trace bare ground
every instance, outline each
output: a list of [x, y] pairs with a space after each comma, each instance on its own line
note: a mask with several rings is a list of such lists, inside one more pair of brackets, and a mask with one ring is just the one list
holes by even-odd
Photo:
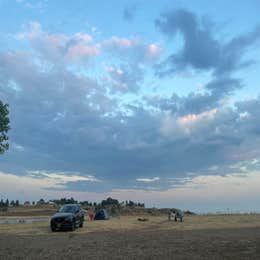
[[149, 221], [144, 223], [138, 222], [135, 217], [124, 217], [107, 221], [87, 221], [84, 228], [76, 230], [75, 232], [59, 232], [51, 233], [47, 223], [19, 224], [5, 224], [0, 225], [0, 259], [260, 259], [260, 215], [233, 215], [231, 216], [197, 216], [187, 217], [184, 223], [167, 222], [166, 216], [156, 217], [149, 217]]

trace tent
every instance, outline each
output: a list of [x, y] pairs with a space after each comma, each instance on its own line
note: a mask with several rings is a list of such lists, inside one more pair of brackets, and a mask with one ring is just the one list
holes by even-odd
[[106, 210], [107, 209], [102, 209], [98, 211], [95, 215], [94, 220], [108, 220], [109, 218], [109, 216]]

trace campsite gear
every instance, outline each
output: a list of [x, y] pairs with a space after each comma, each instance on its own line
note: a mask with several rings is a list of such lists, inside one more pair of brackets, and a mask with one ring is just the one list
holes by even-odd
[[148, 221], [150, 219], [146, 218], [139, 218], [136, 220], [140, 221], [145, 222], [143, 221]]
[[182, 223], [184, 216], [184, 212], [178, 209], [175, 209], [171, 210], [168, 214], [168, 220], [170, 221], [174, 220], [175, 222], [179, 219]]
[[184, 214], [183, 211], [179, 210], [178, 209], [175, 213], [175, 221], [176, 221], [179, 219], [182, 223], [183, 221]]
[[168, 220], [171, 221], [176, 219], [176, 214], [174, 212], [170, 211], [168, 214]]
[[98, 211], [95, 215], [94, 220], [108, 220], [109, 218], [109, 216], [106, 210], [107, 209], [102, 209]]

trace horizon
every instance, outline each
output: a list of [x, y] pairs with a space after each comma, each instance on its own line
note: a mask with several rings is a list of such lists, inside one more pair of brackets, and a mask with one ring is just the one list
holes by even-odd
[[[120, 200], [115, 199], [117, 198], [112, 198], [110, 197], [104, 198], [99, 201], [87, 201], [75, 200], [71, 197], [72, 198], [57, 198], [46, 200], [42, 198], [35, 200], [25, 200], [27, 201], [19, 200], [10, 200], [7, 197], [6, 200], [1, 199], [1, 201], [5, 204], [7, 199], [8, 201], [8, 207], [26, 207], [30, 206], [35, 207], [43, 207], [47, 205], [54, 205], [49, 203], [53, 203], [60, 207], [67, 204], [78, 204], [86, 206], [85, 203], [91, 204], [93, 205], [89, 205], [86, 207], [95, 207], [102, 203], [102, 201], [106, 200], [110, 198], [114, 200], [116, 200], [121, 204], [123, 203], [125, 206], [125, 202], [132, 202], [135, 204], [132, 208], [139, 207], [146, 209], [156, 209], [160, 210], [165, 209], [178, 209], [175, 207], [162, 207], [154, 205], [153, 206], [149, 205], [148, 206], [144, 203], [141, 202], [143, 201]], [[260, 214], [260, 211], [240, 210], [233, 210], [229, 208], [223, 209], [218, 209], [215, 211], [205, 211], [207, 210], [202, 211], [194, 210], [194, 211], [187, 208], [177, 208], [180, 210], [187, 212], [193, 213], [197, 215], [206, 215], [210, 214], [214, 215], [223, 214], [229, 215], [228, 214], [234, 215], [232, 214]], [[63, 199], [69, 200], [73, 199], [74, 201], [73, 203], [71, 202], [58, 203], [54, 201], [60, 201]], [[17, 204], [17, 201], [18, 201], [18, 205], [12, 205], [12, 202]], [[136, 204], [141, 204], [144, 206], [140, 206]], [[42, 199], [45, 201], [40, 203]], [[6, 207], [6, 204], [5, 206], [2, 207]], [[106, 206], [103, 207], [106, 208]]]
[[98, 201], [110, 197], [123, 201], [130, 200], [141, 202], [150, 207], [175, 207], [196, 212], [213, 212], [229, 210], [236, 212], [260, 212], [260, 124], [258, 119], [260, 108], [259, 64], [260, 58], [260, 19], [257, 11], [260, 6], [257, 1], [238, 1], [234, 4], [222, 1], [212, 4], [204, 0], [193, 3], [187, 0], [171, 1], [117, 1], [73, 2], [40, 0], [0, 0], [0, 13], [2, 18], [0, 24], [0, 101], [9, 104], [10, 117], [9, 148], [4, 154], [0, 154], [0, 199], [18, 199], [22, 201], [34, 201], [41, 198], [47, 200], [64, 197], [79, 200]]

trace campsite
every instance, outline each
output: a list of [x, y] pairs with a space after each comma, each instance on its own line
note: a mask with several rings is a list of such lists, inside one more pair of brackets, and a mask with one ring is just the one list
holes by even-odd
[[53, 260], [92, 260], [120, 259], [124, 260], [221, 259], [260, 259], [260, 66], [260, 1], [157, 0], [0, 0], [0, 232], [0, 260]]
[[[153, 212], [135, 212], [111, 217], [107, 220], [91, 221], [87, 217], [83, 227], [72, 232], [51, 232], [49, 225], [49, 219], [54, 211], [48, 207], [44, 206], [35, 209], [27, 207], [21, 209], [21, 211], [11, 212], [11, 216], [1, 216], [0, 218], [26, 219], [30, 216], [42, 221], [34, 222], [4, 223], [0, 225], [0, 259], [64, 259], [64, 257], [68, 259], [116, 259], [174, 259], [187, 259], [191, 258], [196, 259], [247, 259], [248, 255], [252, 259], [260, 259], [260, 214], [223, 214], [201, 215], [186, 215], [183, 222], [169, 221], [167, 214], [163, 213], [154, 214]], [[138, 218], [148, 219], [144, 222], [138, 220]]]

